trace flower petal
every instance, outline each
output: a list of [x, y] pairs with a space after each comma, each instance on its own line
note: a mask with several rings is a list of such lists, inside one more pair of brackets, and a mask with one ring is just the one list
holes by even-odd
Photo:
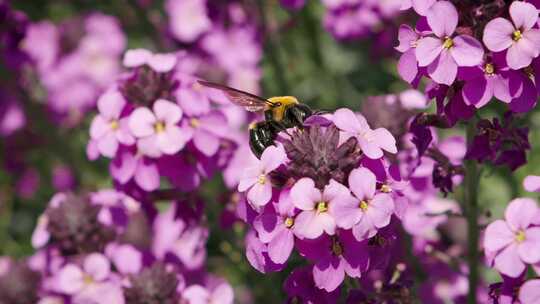
[[506, 59], [509, 67], [516, 70], [526, 67], [530, 65], [534, 56], [531, 53], [533, 52], [532, 48], [535, 47], [531, 45], [526, 39], [522, 38], [511, 46], [510, 47], [507, 52]]
[[351, 171], [348, 180], [351, 190], [359, 200], [370, 199], [374, 196], [376, 188], [376, 175], [366, 168], [358, 168]]
[[460, 35], [453, 39], [454, 46], [450, 48], [450, 52], [452, 56], [458, 65], [458, 66], [469, 67], [475, 66], [481, 63], [484, 55], [484, 51], [483, 47], [479, 41], [472, 37], [467, 35]]
[[538, 207], [534, 199], [528, 198], [518, 198], [511, 201], [507, 207], [505, 211], [505, 218], [508, 224], [514, 232], [522, 229], [526, 229], [532, 222], [534, 217], [537, 213]]
[[415, 48], [415, 52], [416, 58], [420, 67], [424, 67], [429, 65], [439, 56], [443, 49], [443, 45], [441, 40], [437, 38], [431, 37], [424, 37], [418, 41], [417, 47]]
[[516, 245], [512, 244], [503, 250], [495, 257], [494, 266], [497, 270], [506, 275], [513, 278], [516, 278], [522, 274], [525, 269], [525, 264], [521, 260], [518, 253]]
[[178, 105], [170, 101], [163, 99], [159, 99], [154, 102], [153, 109], [156, 119], [163, 122], [168, 125], [171, 124], [175, 124], [179, 122], [183, 115], [182, 110]]
[[109, 119], [118, 119], [126, 103], [125, 99], [120, 92], [115, 90], [113, 91], [107, 91], [98, 99], [97, 104], [98, 109], [101, 114], [105, 117]]
[[404, 53], [403, 53], [399, 59], [397, 68], [399, 74], [404, 80], [410, 84], [415, 80], [418, 74], [418, 64], [415, 53], [415, 49], [411, 49]]
[[333, 122], [339, 129], [344, 131], [353, 133], [357, 133], [363, 130], [363, 126], [362, 126], [354, 112], [350, 110], [345, 108], [340, 109], [336, 110], [333, 116]]
[[140, 160], [135, 173], [135, 180], [137, 184], [145, 191], [151, 191], [156, 190], [159, 186], [160, 182], [160, 178], [158, 170], [156, 165], [151, 163], [147, 163], [146, 161]]
[[268, 245], [268, 255], [272, 261], [278, 264], [282, 264], [286, 262], [290, 255], [292, 251], [294, 244], [294, 237], [290, 229], [284, 229], [274, 237], [274, 238]]
[[110, 272], [110, 263], [108, 259], [103, 255], [98, 253], [94, 253], [87, 256], [84, 261], [84, 267], [83, 265], [84, 270], [87, 274], [91, 275], [93, 279], [97, 281], [101, 281], [107, 278]]
[[315, 282], [316, 286], [329, 292], [333, 291], [343, 282], [345, 274], [344, 267], [343, 263], [339, 259], [335, 258], [336, 259], [329, 259], [321, 261], [314, 266], [313, 271], [313, 278]]
[[123, 64], [124, 66], [129, 68], [136, 67], [146, 64], [148, 60], [152, 55], [153, 54], [149, 51], [145, 49], [135, 49], [131, 50], [128, 50], [125, 54], [123, 60]]
[[313, 210], [317, 202], [321, 201], [322, 196], [319, 190], [315, 188], [315, 184], [313, 180], [309, 178], [302, 178], [295, 183], [291, 190], [291, 198], [294, 205], [298, 208], [302, 210]]
[[266, 148], [261, 156], [261, 164], [264, 169], [264, 173], [268, 173], [279, 167], [285, 160], [287, 156], [284, 150], [281, 146], [279, 147], [275, 146], [271, 146]]
[[454, 81], [457, 75], [457, 65], [452, 57], [449, 52], [443, 51], [437, 59], [431, 63], [428, 67], [428, 73], [435, 82], [442, 84], [451, 85]]
[[179, 127], [175, 125], [167, 126], [165, 131], [160, 133], [156, 134], [156, 142], [160, 150], [165, 154], [173, 155], [182, 150], [191, 137], [187, 134]]
[[487, 24], [484, 30], [483, 37], [483, 41], [485, 46], [490, 50], [494, 52], [499, 52], [504, 50], [508, 48], [513, 44], [512, 35], [515, 29], [511, 22], [506, 19], [498, 17], [492, 20]]
[[531, 29], [536, 23], [538, 19], [538, 10], [533, 4], [520, 1], [515, 1], [510, 5], [509, 12], [512, 20], [516, 28], [525, 31]]
[[531, 192], [540, 192], [540, 176], [530, 175], [526, 177], [523, 182], [523, 185], [526, 191]]
[[452, 3], [448, 1], [439, 1], [431, 6], [426, 15], [428, 24], [436, 35], [441, 38], [452, 35], [457, 27], [458, 21], [458, 13], [456, 9]]
[[271, 183], [267, 182], [263, 184], [255, 183], [251, 188], [247, 194], [248, 201], [253, 204], [254, 208], [257, 209], [267, 204], [270, 200], [272, 196], [272, 188]]
[[520, 287], [519, 292], [519, 299], [520, 303], [525, 304], [533, 304], [540, 303], [540, 279], [533, 279], [535, 280], [530, 280], [526, 282]]
[[525, 239], [523, 242], [518, 244], [518, 252], [521, 258], [525, 263], [532, 264], [540, 262], [540, 227], [534, 227], [525, 230]]
[[147, 62], [147, 63], [153, 70], [157, 72], [164, 73], [171, 71], [175, 66], [177, 62], [177, 58], [176, 55], [172, 54], [155, 54], [149, 58]]
[[397, 153], [396, 141], [394, 137], [387, 129], [383, 128], [378, 128], [373, 131], [373, 133], [374, 139], [379, 146], [381, 148], [386, 151], [390, 153]]
[[132, 133], [137, 137], [145, 137], [154, 134], [154, 125], [156, 122], [156, 118], [152, 112], [148, 108], [144, 107], [139, 107], [132, 112], [129, 119], [129, 127]]
[[506, 222], [502, 220], [496, 220], [496, 221], [488, 225], [485, 231], [484, 242], [484, 246], [486, 250], [493, 251], [498, 251], [502, 249], [510, 244], [514, 242], [514, 234], [509, 228]]
[[76, 293], [82, 289], [84, 285], [83, 279], [84, 275], [83, 271], [78, 267], [73, 264], [68, 264], [61, 269], [58, 275], [58, 287], [61, 292], [71, 295]]
[[200, 129], [196, 129], [193, 136], [193, 142], [197, 149], [207, 156], [212, 156], [216, 154], [219, 148], [220, 141], [218, 137], [204, 130]]

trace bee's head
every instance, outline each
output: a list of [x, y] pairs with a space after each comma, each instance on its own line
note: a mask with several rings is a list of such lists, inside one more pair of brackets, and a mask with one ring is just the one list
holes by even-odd
[[304, 104], [300, 103], [290, 108], [290, 110], [291, 114], [298, 123], [301, 124], [313, 113], [310, 107]]

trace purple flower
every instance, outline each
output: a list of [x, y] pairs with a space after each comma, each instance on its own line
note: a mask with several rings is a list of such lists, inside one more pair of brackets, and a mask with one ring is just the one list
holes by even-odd
[[339, 289], [334, 290], [333, 292], [329, 293], [324, 290], [317, 287], [313, 279], [313, 266], [306, 266], [294, 269], [284, 283], [284, 288], [290, 300], [286, 303], [294, 303], [300, 299], [300, 303], [312, 303], [331, 304], [336, 303], [339, 296]]
[[222, 127], [227, 125], [227, 121], [225, 117], [221, 112], [216, 110], [198, 117], [192, 117], [184, 121], [181, 128], [184, 133], [186, 133], [186, 137], [191, 138], [195, 147], [206, 156], [209, 157], [213, 156], [218, 152], [220, 145], [220, 138], [226, 138], [230, 129]]
[[336, 226], [334, 214], [332, 212], [333, 208], [331, 205], [336, 204], [350, 196], [348, 189], [343, 185], [334, 180], [330, 180], [329, 184], [325, 186], [324, 191], [317, 189], [313, 180], [309, 178], [302, 178], [295, 183], [291, 190], [291, 197], [295, 206], [302, 211], [298, 215], [295, 220], [293, 228], [296, 235], [304, 238], [313, 239], [319, 237], [325, 232], [330, 235], [334, 235]]
[[527, 264], [533, 264], [540, 261], [540, 227], [536, 227], [530, 226], [538, 212], [538, 206], [534, 200], [525, 198], [518, 198], [510, 202], [505, 212], [505, 220], [498, 220], [490, 224], [486, 229], [485, 234], [484, 244], [487, 254], [495, 254], [494, 261], [494, 267], [502, 273], [510, 277], [517, 277], [523, 273]]
[[140, 152], [134, 153], [131, 151], [126, 149], [117, 154], [109, 166], [112, 177], [121, 184], [125, 184], [132, 180], [142, 189], [146, 191], [153, 191], [160, 187], [160, 175], [157, 166], [154, 161], [144, 156]]
[[292, 252], [294, 245], [294, 240], [293, 227], [295, 223], [295, 208], [291, 200], [289, 191], [282, 191], [279, 201], [276, 207], [267, 207], [255, 220], [253, 225], [257, 232], [260, 240], [264, 243], [268, 244], [268, 256], [276, 263], [281, 264], [286, 262]]
[[427, 21], [433, 32], [438, 37], [424, 37], [419, 40], [416, 50], [416, 57], [421, 67], [427, 66], [428, 73], [435, 82], [442, 84], [451, 85], [456, 78], [458, 67], [469, 66], [474, 66], [480, 64], [484, 54], [482, 46], [477, 40], [470, 36], [466, 35], [460, 35], [452, 37], [458, 23], [458, 13], [455, 7], [449, 1], [437, 1], [430, 9], [427, 14]]
[[540, 176], [532, 175], [530, 175], [526, 177], [523, 182], [523, 185], [526, 191], [531, 192], [540, 192]]
[[160, 157], [162, 153], [171, 155], [180, 151], [192, 135], [187, 132], [182, 130], [177, 124], [181, 120], [183, 113], [180, 107], [176, 104], [163, 99], [158, 99], [153, 106], [153, 112], [149, 109], [145, 107], [140, 107], [133, 111], [129, 119], [129, 127], [131, 131], [137, 139], [137, 145], [139, 150], [146, 155], [153, 157]]
[[425, 16], [429, 9], [437, 0], [401, 0], [401, 9], [404, 10], [408, 9], [412, 7], [420, 16]]
[[197, 39], [204, 33], [211, 29], [212, 23], [208, 15], [206, 6], [208, 2], [205, 0], [167, 0], [165, 4], [166, 10], [169, 16], [169, 27], [174, 37], [180, 41], [188, 43], [193, 42]]
[[272, 196], [272, 183], [268, 174], [278, 168], [286, 159], [286, 155], [282, 147], [270, 146], [263, 153], [259, 162], [253, 167], [249, 168], [245, 171], [241, 180], [238, 186], [238, 191], [243, 192], [247, 191], [248, 201], [257, 209], [267, 204], [270, 200]]
[[399, 44], [396, 48], [399, 52], [403, 53], [400, 58], [397, 66], [398, 72], [403, 79], [408, 82], [412, 84], [419, 80], [419, 73], [418, 62], [416, 58], [416, 48], [421, 35], [408, 25], [401, 25], [398, 34]]
[[129, 68], [133, 68], [141, 66], [146, 65], [156, 72], [161, 73], [165, 73], [170, 71], [176, 66], [177, 62], [177, 58], [175, 54], [155, 54], [145, 49], [133, 49], [127, 51], [124, 56], [123, 61], [123, 65]]
[[100, 114], [95, 117], [92, 122], [90, 128], [90, 135], [92, 140], [96, 141], [98, 151], [103, 155], [110, 158], [114, 157], [118, 149], [119, 143], [126, 145], [131, 145], [135, 143], [135, 140], [129, 131], [127, 117], [120, 117], [125, 106], [126, 102], [121, 94], [116, 91], [108, 91], [100, 97], [97, 104]]
[[224, 282], [212, 289], [209, 289], [197, 284], [189, 286], [184, 290], [182, 294], [182, 298], [187, 301], [187, 304], [211, 304], [215, 303], [232, 304], [234, 300], [234, 295], [232, 287], [228, 283]]
[[506, 103], [510, 103], [512, 99], [509, 86], [509, 78], [500, 73], [506, 67], [494, 61], [492, 62], [484, 62], [481, 66], [462, 68], [459, 73], [458, 78], [465, 80], [465, 84], [462, 90], [463, 101], [468, 105], [473, 105], [477, 108], [480, 108], [487, 104], [494, 96], [498, 99]]
[[526, 282], [522, 285], [519, 291], [519, 299], [521, 302], [521, 304], [531, 304], [540, 303], [540, 279], [534, 279]]
[[483, 42], [489, 50], [496, 52], [507, 50], [506, 59], [509, 67], [515, 70], [529, 66], [531, 61], [540, 54], [540, 30], [532, 27], [536, 25], [538, 18], [538, 11], [534, 5], [521, 1], [513, 1], [510, 6], [509, 11], [512, 22], [500, 17], [492, 20], [487, 24], [484, 30]]
[[383, 128], [372, 130], [363, 116], [355, 113], [348, 109], [343, 108], [338, 110], [334, 113], [333, 120], [334, 124], [341, 130], [343, 131], [344, 137], [343, 142], [350, 137], [356, 137], [363, 153], [368, 157], [372, 159], [377, 159], [383, 157], [383, 150], [392, 153], [396, 153], [397, 151], [395, 139], [389, 131]]
[[341, 231], [335, 236], [322, 235], [320, 238], [312, 240], [300, 240], [298, 243], [298, 249], [302, 255], [315, 263], [313, 270], [313, 278], [316, 286], [329, 292], [335, 291], [343, 281], [346, 273], [349, 277], [358, 278], [361, 276], [362, 272], [366, 271], [369, 265], [369, 258], [366, 241], [359, 243], [349, 231]]
[[369, 170], [365, 168], [359, 168], [352, 171], [349, 176], [349, 186], [355, 197], [350, 197], [330, 206], [335, 217], [337, 226], [346, 229], [351, 229], [355, 238], [360, 241], [372, 237], [377, 233], [377, 229], [382, 228], [388, 225], [394, 210], [394, 205], [392, 197], [386, 193], [376, 193], [376, 176]]
[[255, 232], [253, 231], [248, 232], [245, 240], [246, 246], [246, 256], [251, 266], [257, 270], [262, 273], [273, 272], [282, 270], [286, 266], [283, 264], [276, 264], [269, 258], [267, 244], [262, 243], [256, 236]]

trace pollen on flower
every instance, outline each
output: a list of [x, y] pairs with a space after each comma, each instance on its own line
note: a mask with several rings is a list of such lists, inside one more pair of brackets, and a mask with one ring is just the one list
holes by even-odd
[[520, 30], [517, 30], [512, 33], [512, 38], [514, 41], [518, 41], [522, 38], [522, 34]]
[[195, 128], [199, 127], [200, 125], [200, 121], [198, 119], [194, 118], [193, 117], [190, 121], [190, 125]]
[[388, 193], [392, 192], [392, 191], [391, 187], [385, 184], [384, 183], [381, 187], [380, 191], [384, 193]]
[[264, 185], [266, 182], [266, 175], [262, 174], [258, 176], [258, 178], [257, 182], [262, 185]]
[[490, 75], [490, 76], [494, 74], [495, 70], [494, 65], [490, 63], [487, 63], [484, 68], [484, 71], [486, 75]]
[[117, 120], [112, 120], [110, 123], [110, 128], [113, 130], [117, 130], [119, 128], [119, 124]]
[[291, 228], [294, 224], [294, 219], [290, 217], [287, 217], [285, 220], [285, 225], [287, 228]]
[[322, 202], [318, 202], [316, 208], [317, 206], [317, 212], [320, 213], [326, 212], [328, 209], [328, 203], [324, 201], [320, 201]]
[[93, 283], [94, 283], [93, 277], [88, 274], [84, 274], [83, 276], [83, 280], [84, 284], [89, 285]]
[[156, 133], [160, 133], [165, 131], [165, 126], [163, 122], [159, 121], [155, 123], [154, 128]]
[[454, 44], [453, 40], [449, 37], [445, 37], [443, 45], [444, 48], [449, 49], [454, 46]]
[[522, 230], [520, 230], [517, 234], [516, 232], [515, 238], [516, 242], [521, 243], [524, 241], [525, 241], [526, 237], [525, 232]]
[[363, 200], [362, 200], [359, 205], [360, 209], [363, 209], [361, 210], [366, 211], [368, 209], [368, 205], [367, 201]]

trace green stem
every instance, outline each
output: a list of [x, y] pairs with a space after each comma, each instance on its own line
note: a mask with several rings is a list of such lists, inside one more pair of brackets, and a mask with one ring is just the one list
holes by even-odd
[[[469, 272], [469, 286], [468, 303], [473, 304], [477, 303], [476, 295], [479, 277], [479, 263], [478, 265], [479, 255], [478, 249], [479, 235], [478, 221], [479, 211], [478, 201], [479, 179], [480, 175], [477, 163], [473, 160], [465, 160], [465, 178], [464, 201], [463, 201], [466, 212], [468, 239], [468, 254], [467, 256]], [[467, 126], [467, 142], [470, 146], [474, 136], [476, 127], [476, 119], [472, 119]]]

